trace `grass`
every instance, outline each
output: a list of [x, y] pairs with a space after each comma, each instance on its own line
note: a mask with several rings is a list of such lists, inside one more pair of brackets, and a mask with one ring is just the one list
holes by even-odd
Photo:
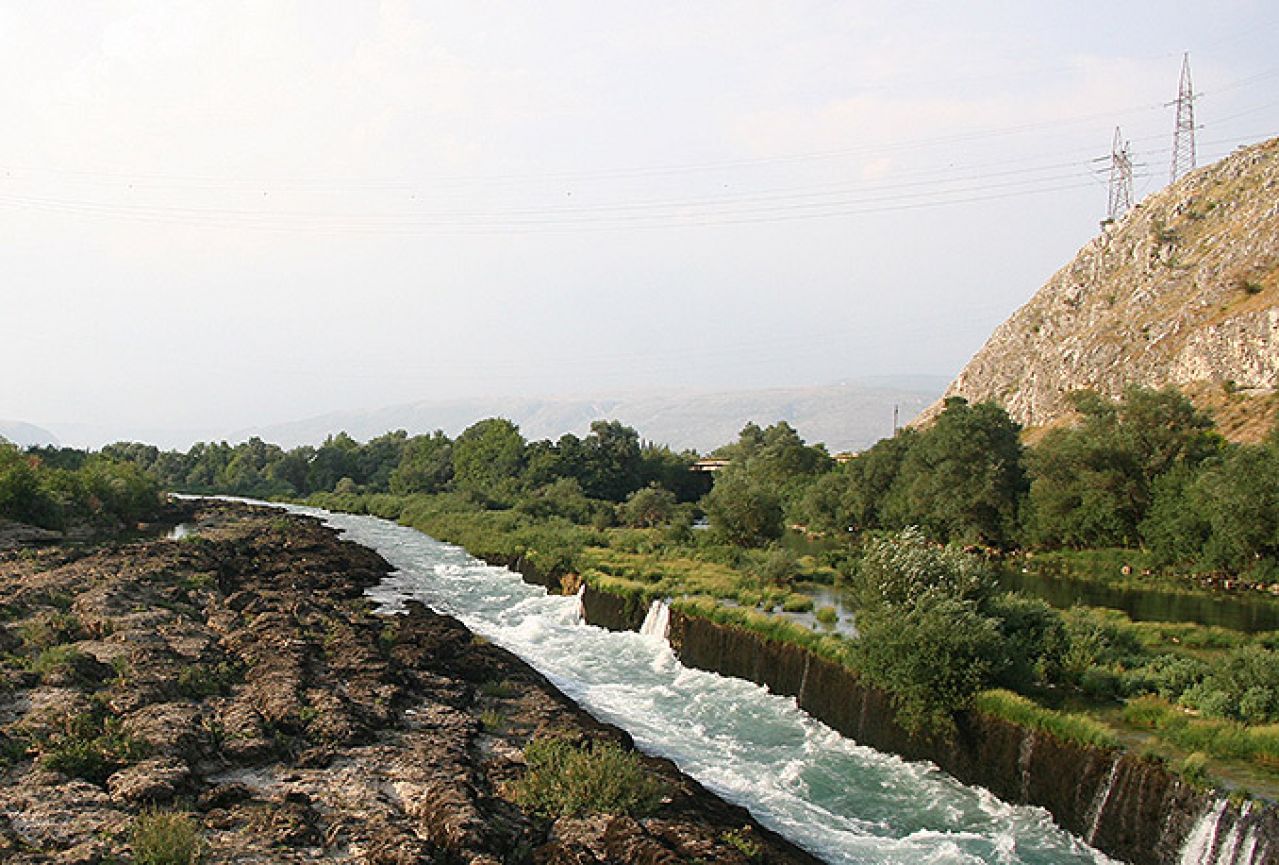
[[750, 861], [762, 861], [764, 854], [764, 848], [759, 842], [751, 838], [747, 827], [740, 830], [730, 830], [721, 834], [721, 840], [733, 847], [741, 853]]
[[652, 813], [660, 804], [666, 793], [665, 784], [650, 774], [633, 751], [625, 750], [613, 742], [595, 741], [580, 747], [565, 739], [556, 737], [537, 737], [524, 748], [527, 770], [524, 776], [509, 786], [510, 798], [526, 809], [553, 817], [603, 813], [618, 815], [642, 816]]
[[859, 671], [851, 663], [850, 643], [836, 634], [820, 634], [788, 619], [749, 608], [724, 606], [712, 598], [679, 598], [672, 603], [672, 609], [683, 614], [750, 631], [770, 640], [798, 646], [842, 665], [855, 674]]
[[483, 729], [490, 732], [498, 734], [505, 732], [508, 726], [508, 719], [506, 715], [500, 711], [495, 709], [485, 709], [480, 716], [480, 721]]
[[479, 687], [481, 694], [486, 697], [497, 699], [509, 698], [517, 695], [519, 690], [514, 683], [507, 679], [493, 680], [482, 683]]
[[1125, 722], [1136, 728], [1152, 731], [1160, 738], [1188, 752], [1200, 752], [1219, 759], [1247, 761], [1264, 766], [1272, 770], [1279, 769], [1279, 724], [1252, 726], [1228, 720], [1200, 718], [1153, 695], [1146, 695], [1127, 701], [1122, 716]]
[[202, 858], [205, 845], [198, 826], [194, 819], [186, 813], [156, 810], [148, 810], [135, 818], [130, 830], [130, 841], [132, 846], [135, 865], [194, 865]]
[[994, 689], [979, 693], [974, 700], [974, 709], [982, 713], [1005, 720], [1020, 726], [1048, 733], [1060, 739], [1094, 747], [1111, 748], [1119, 746], [1118, 740], [1110, 729], [1098, 721], [1086, 715], [1064, 712], [1042, 707], [1024, 696], [1002, 689]]

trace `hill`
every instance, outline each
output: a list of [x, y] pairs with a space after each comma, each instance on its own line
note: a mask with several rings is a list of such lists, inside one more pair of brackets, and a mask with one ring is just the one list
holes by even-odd
[[337, 412], [298, 421], [237, 431], [230, 439], [242, 440], [253, 434], [286, 447], [322, 442], [327, 435], [344, 430], [358, 440], [366, 440], [390, 430], [404, 429], [413, 435], [441, 429], [454, 436], [479, 419], [501, 415], [519, 424], [526, 439], [556, 438], [565, 433], [586, 434], [591, 421], [603, 418], [616, 419], [636, 429], [645, 440], [705, 452], [734, 440], [748, 420], [765, 426], [786, 419], [808, 442], [824, 442], [832, 452], [864, 447], [891, 433], [895, 405], [903, 423], [919, 412], [941, 391], [945, 380], [922, 377], [867, 379], [833, 385], [701, 393], [676, 391], [594, 398], [501, 398], [419, 402], [363, 412]]
[[59, 445], [59, 440], [54, 434], [43, 428], [22, 421], [0, 420], [0, 439], [6, 440], [21, 447], [49, 445]]
[[[1258, 441], [1274, 420], [1279, 382], [1279, 139], [1270, 139], [1196, 171], [1137, 205], [1125, 217], [1108, 225], [989, 338], [944, 394], [1000, 403], [1019, 423], [1032, 428], [1056, 425], [1071, 416], [1068, 394], [1084, 388], [1117, 398], [1128, 385], [1177, 386], [1216, 415], [1219, 427], [1227, 436], [1240, 441]], [[939, 401], [920, 417], [927, 420], [941, 410]]]

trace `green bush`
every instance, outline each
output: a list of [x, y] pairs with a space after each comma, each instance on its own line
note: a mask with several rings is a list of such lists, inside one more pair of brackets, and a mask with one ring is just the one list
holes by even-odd
[[929, 735], [949, 735], [954, 729], [953, 713], [969, 706], [975, 694], [989, 685], [1006, 662], [1006, 650], [996, 620], [982, 614], [973, 602], [952, 598], [937, 598], [903, 609], [863, 611], [858, 617], [859, 639], [854, 643], [855, 667], [892, 695], [897, 721], [909, 731]]
[[195, 865], [203, 856], [204, 844], [198, 825], [190, 815], [180, 812], [148, 810], [134, 819], [130, 832], [130, 840], [133, 850], [135, 865]]
[[782, 608], [784, 612], [793, 613], [800, 613], [812, 611], [814, 603], [811, 597], [797, 593], [791, 593], [786, 596], [783, 601]]
[[96, 711], [72, 716], [65, 719], [61, 728], [37, 742], [41, 763], [45, 768], [101, 785], [118, 769], [141, 758], [146, 752], [145, 744], [125, 734], [118, 719]]
[[635, 753], [610, 742], [592, 742], [580, 748], [565, 739], [554, 737], [540, 737], [533, 740], [524, 750], [527, 767], [525, 775], [509, 787], [512, 798], [524, 808], [553, 816], [567, 816], [599, 813], [644, 816], [657, 808], [666, 792], [664, 784], [649, 774]]

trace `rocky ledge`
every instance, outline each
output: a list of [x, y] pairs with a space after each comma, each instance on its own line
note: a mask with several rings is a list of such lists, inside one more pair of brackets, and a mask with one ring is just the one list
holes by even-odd
[[746, 862], [813, 863], [814, 859], [755, 824], [746, 812], [715, 797], [664, 760], [640, 755], [639, 767], [665, 791], [659, 806], [644, 816], [581, 812], [557, 818], [521, 804], [512, 792], [527, 768], [523, 748], [540, 735], [632, 748], [626, 733], [595, 721], [518, 658], [470, 634], [461, 624], [418, 605], [395, 619], [374, 615], [362, 592], [390, 569], [380, 557], [310, 520], [240, 505], [208, 502], [182, 505], [195, 531], [186, 537], [94, 548], [28, 547], [0, 552], [0, 860], [11, 863], [136, 862], [140, 823], [159, 813], [178, 813], [195, 832], [203, 862], [518, 863]]

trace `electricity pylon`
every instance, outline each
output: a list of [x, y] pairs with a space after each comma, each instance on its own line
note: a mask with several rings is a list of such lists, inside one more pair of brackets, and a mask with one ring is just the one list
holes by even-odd
[[1119, 127], [1116, 127], [1113, 139], [1109, 177], [1109, 188], [1107, 217], [1109, 221], [1116, 220], [1124, 215], [1132, 206], [1132, 195], [1133, 185], [1132, 162], [1128, 149], [1128, 142], [1124, 141]]
[[1189, 64], [1189, 56], [1187, 52], [1183, 57], [1178, 96], [1174, 103], [1168, 103], [1176, 106], [1176, 121], [1173, 140], [1171, 165], [1170, 182], [1174, 182], [1182, 176], [1196, 167], [1195, 126], [1193, 102], [1194, 97]]

